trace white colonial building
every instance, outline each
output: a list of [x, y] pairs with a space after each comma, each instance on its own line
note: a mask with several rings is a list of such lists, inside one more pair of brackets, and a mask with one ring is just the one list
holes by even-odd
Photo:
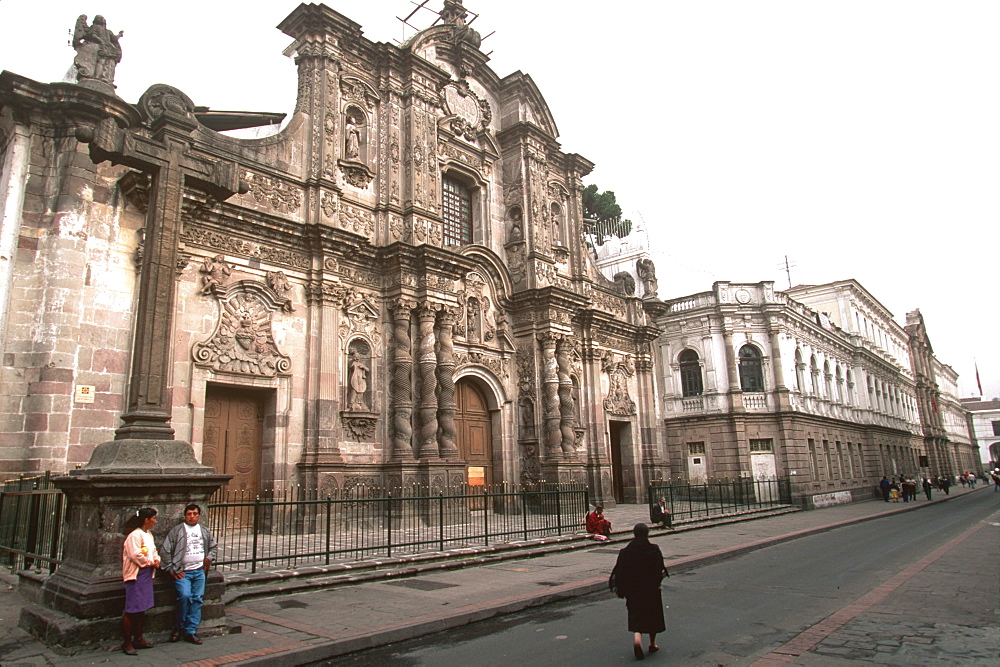
[[[768, 281], [752, 284], [714, 283], [712, 291], [666, 301], [665, 311], [657, 318], [661, 390], [666, 432], [665, 447], [672, 474], [694, 481], [714, 477], [789, 477], [795, 499], [805, 506], [871, 497], [882, 475], [917, 474], [920, 424], [915, 404], [915, 385], [908, 364], [906, 334], [883, 307], [854, 280], [781, 293]], [[815, 298], [827, 312], [809, 308], [791, 294]], [[836, 321], [850, 321], [850, 329], [841, 328]]]

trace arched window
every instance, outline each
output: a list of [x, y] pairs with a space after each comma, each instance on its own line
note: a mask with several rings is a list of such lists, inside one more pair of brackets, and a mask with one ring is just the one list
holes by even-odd
[[442, 180], [443, 195], [442, 200], [442, 212], [444, 224], [443, 235], [443, 242], [445, 246], [470, 244], [472, 240], [472, 191], [465, 183], [449, 176], [444, 176]]
[[703, 389], [702, 373], [698, 355], [694, 350], [686, 349], [679, 354], [679, 362], [682, 390], [682, 395], [685, 397], [702, 395]]
[[811, 386], [811, 393], [817, 396], [820, 394], [819, 371], [815, 355], [811, 355], [810, 362]]
[[763, 375], [761, 354], [757, 348], [750, 344], [746, 344], [739, 350], [739, 371], [741, 390], [747, 392], [760, 392], [764, 391]]
[[841, 367], [837, 364], [835, 372], [835, 375], [837, 391], [837, 401], [843, 404], [844, 400], [844, 379], [843, 379]]
[[832, 378], [828, 361], [824, 361], [823, 369], [825, 392], [825, 398], [828, 400], [833, 400], [832, 382]]

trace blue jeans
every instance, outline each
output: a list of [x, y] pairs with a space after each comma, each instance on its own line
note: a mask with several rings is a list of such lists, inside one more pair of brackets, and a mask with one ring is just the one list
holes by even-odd
[[196, 570], [185, 571], [183, 578], [174, 580], [175, 588], [177, 593], [176, 626], [181, 633], [194, 635], [201, 620], [202, 600], [205, 589], [205, 571], [201, 568]]

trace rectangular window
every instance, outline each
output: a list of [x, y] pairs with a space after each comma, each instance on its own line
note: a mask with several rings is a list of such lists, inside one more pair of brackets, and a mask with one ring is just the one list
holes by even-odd
[[831, 452], [830, 448], [829, 441], [823, 439], [823, 451], [825, 460], [826, 470], [826, 476], [828, 479], [832, 479], [832, 467]]
[[750, 439], [750, 452], [773, 452], [773, 440], [769, 438], [767, 439]]
[[472, 242], [472, 198], [470, 189], [457, 180], [445, 177], [442, 182], [443, 186], [442, 211], [444, 224], [443, 235], [443, 242], [445, 246], [458, 245], [465, 245]]
[[992, 425], [993, 433], [994, 436], [1000, 436], [1000, 421], [992, 421]]
[[705, 442], [689, 442], [688, 445], [689, 455], [705, 455]]

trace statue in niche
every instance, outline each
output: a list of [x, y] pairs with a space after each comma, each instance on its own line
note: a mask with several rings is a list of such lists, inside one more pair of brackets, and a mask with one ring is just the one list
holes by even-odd
[[122, 53], [119, 41], [123, 34], [122, 30], [116, 35], [107, 28], [105, 18], [100, 15], [95, 16], [93, 23], [88, 27], [86, 15], [79, 15], [74, 30], [72, 44], [77, 53], [73, 63], [77, 73], [77, 81], [82, 83], [90, 80], [106, 84], [113, 89], [116, 64], [121, 61]]
[[480, 304], [478, 299], [474, 298], [469, 298], [467, 302], [467, 337], [470, 342], [480, 342], [480, 329], [479, 325], [480, 309]]
[[229, 278], [232, 273], [232, 269], [227, 263], [223, 255], [217, 255], [214, 257], [205, 259], [199, 271], [204, 274], [202, 278], [203, 286], [201, 292], [204, 295], [209, 295], [218, 287], [224, 287]]
[[527, 397], [522, 397], [520, 401], [520, 420], [522, 437], [530, 439], [535, 437], [535, 421], [534, 406], [532, 400]]
[[348, 370], [348, 410], [358, 412], [370, 412], [370, 406], [366, 398], [368, 390], [368, 376], [370, 369], [365, 362], [366, 355], [362, 353], [361, 345], [352, 344], [352, 348], [349, 353]]
[[357, 112], [352, 111], [347, 113], [345, 128], [345, 158], [349, 160], [360, 160], [361, 135], [363, 120]]
[[638, 259], [636, 265], [637, 274], [643, 285], [644, 293], [644, 297], [656, 297], [658, 286], [655, 271], [655, 266], [652, 260], [645, 258]]
[[510, 226], [508, 239], [508, 243], [512, 243], [521, 242], [523, 239], [522, 217], [520, 208], [515, 207], [509, 212]]

